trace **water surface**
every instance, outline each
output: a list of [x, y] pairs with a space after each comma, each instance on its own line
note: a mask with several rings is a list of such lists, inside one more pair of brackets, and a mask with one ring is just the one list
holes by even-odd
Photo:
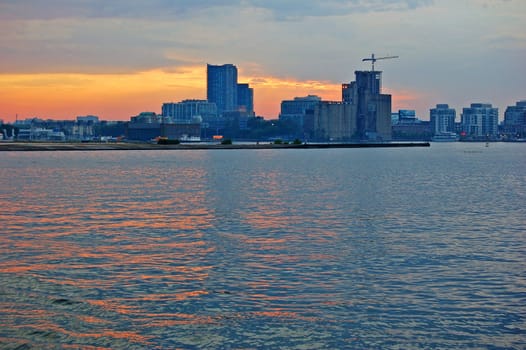
[[370, 149], [37, 152], [7, 152], [0, 154], [0, 339], [1, 349], [79, 348], [84, 349], [170, 349], [265, 348], [310, 349], [461, 348], [524, 349], [526, 339], [526, 144], [433, 144], [430, 148]]

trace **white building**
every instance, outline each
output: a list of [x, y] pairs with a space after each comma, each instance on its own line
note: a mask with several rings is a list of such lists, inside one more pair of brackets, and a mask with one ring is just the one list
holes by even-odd
[[498, 136], [498, 108], [494, 108], [491, 104], [478, 103], [474, 103], [468, 108], [463, 108], [463, 112], [461, 118], [462, 130], [465, 136], [475, 138], [492, 138]]
[[448, 134], [455, 131], [455, 124], [456, 112], [454, 108], [449, 108], [448, 104], [437, 104], [435, 108], [430, 109], [430, 118], [431, 128], [434, 135]]
[[17, 140], [37, 141], [65, 141], [66, 138], [64, 132], [52, 129], [38, 128], [30, 127], [32, 128], [22, 129], [19, 130]]

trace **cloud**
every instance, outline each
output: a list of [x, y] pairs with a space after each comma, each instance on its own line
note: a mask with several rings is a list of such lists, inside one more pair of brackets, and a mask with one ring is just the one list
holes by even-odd
[[[370, 69], [370, 64], [361, 61], [373, 52], [378, 56], [400, 55], [400, 59], [378, 62], [377, 69], [384, 70], [384, 86], [398, 90], [411, 88], [417, 91], [442, 91], [441, 98], [430, 103], [453, 102], [456, 95], [490, 99], [492, 94], [501, 93], [514, 99], [523, 99], [524, 54], [526, 41], [522, 28], [526, 19], [526, 1], [521, 0], [336, 0], [92, 0], [0, 0], [0, 74], [37, 74], [76, 73], [92, 75], [110, 74], [112, 78], [154, 70], [168, 74], [166, 79], [178, 79], [185, 74], [173, 75], [188, 66], [201, 68], [200, 78], [204, 81], [206, 64], [235, 63], [243, 80], [257, 86], [257, 97], [265, 93], [278, 99], [274, 86], [289, 89], [297, 82], [321, 81], [336, 84], [353, 80], [355, 70]], [[286, 97], [305, 95], [307, 90], [324, 91], [322, 87], [308, 83]], [[294, 82], [290, 85], [283, 86], [283, 81]]]
[[161, 38], [156, 40], [145, 37], [154, 29], [149, 30], [125, 21], [117, 21], [106, 19], [81, 20], [67, 19], [57, 19], [55, 20], [39, 21], [33, 20], [12, 28], [7, 28], [0, 24], [0, 29], [9, 34], [0, 37], [0, 73], [11, 72], [19, 72], [36, 73], [40, 72], [117, 73], [146, 70], [156, 67], [168, 66], [179, 63], [177, 59], [172, 59], [163, 53], [164, 46]]
[[213, 8], [223, 8], [228, 7], [240, 9], [254, 8], [268, 11], [275, 19], [297, 19], [310, 16], [320, 17], [350, 14], [354, 12], [393, 11], [412, 9], [432, 4], [432, 0], [328, 0], [324, 1], [314, 0], [180, 0], [150, 0], [146, 2], [142, 0], [45, 0], [5, 0], [0, 3], [0, 20], [31, 19], [86, 18], [134, 18], [167, 20], [194, 16], [201, 11]]
[[44, 1], [38, 0], [5, 0], [0, 3], [0, 19], [8, 20], [19, 19], [46, 19], [69, 18], [164, 18], [186, 15], [191, 12], [212, 7], [234, 6], [239, 5], [239, 1], [233, 0], [191, 0], [187, 1], [183, 0], [176, 1], [168, 0], [150, 0], [146, 2], [141, 0], [48, 0]]
[[354, 13], [358, 13], [384, 11], [396, 11], [412, 9], [432, 4], [433, 0], [329, 0], [325, 1], [311, 0], [291, 0], [287, 1], [275, 0], [251, 0], [248, 2], [254, 6], [268, 10], [278, 19], [297, 19], [305, 17], [313, 17], [342, 16]]

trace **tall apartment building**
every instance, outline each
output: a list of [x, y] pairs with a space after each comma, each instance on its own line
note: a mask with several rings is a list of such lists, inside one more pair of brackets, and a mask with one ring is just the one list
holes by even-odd
[[391, 126], [391, 95], [385, 94], [381, 94], [381, 71], [355, 71], [356, 81], [346, 84], [342, 84], [342, 102], [353, 105], [355, 109], [356, 130], [355, 137], [361, 140], [391, 140], [392, 135]]
[[491, 104], [479, 103], [472, 103], [470, 107], [464, 108], [461, 117], [462, 130], [466, 137], [481, 138], [483, 137], [490, 138], [497, 136], [498, 132], [498, 108], [494, 108]]
[[508, 106], [505, 112], [504, 119], [504, 124], [507, 126], [526, 126], [526, 100], [522, 101], [518, 101], [515, 106]]
[[449, 108], [448, 104], [437, 104], [435, 108], [430, 109], [430, 117], [431, 129], [434, 135], [446, 134], [448, 133], [455, 132], [455, 124], [456, 112], [454, 108]]
[[526, 137], [526, 100], [518, 101], [515, 106], [508, 106], [505, 112], [504, 117], [504, 132], [507, 134], [513, 134], [512, 137], [515, 138], [522, 138]]
[[254, 93], [253, 88], [250, 88], [249, 83], [238, 83], [237, 86], [237, 98], [238, 110], [245, 111], [248, 115], [253, 116], [254, 114]]
[[207, 64], [207, 99], [208, 101], [216, 104], [218, 114], [222, 114], [225, 112], [236, 111], [238, 108], [238, 73], [237, 68], [234, 64], [214, 65]]

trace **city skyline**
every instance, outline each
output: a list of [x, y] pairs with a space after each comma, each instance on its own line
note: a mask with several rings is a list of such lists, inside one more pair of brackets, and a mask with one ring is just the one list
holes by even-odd
[[526, 68], [522, 61], [526, 54], [526, 36], [521, 28], [526, 19], [526, 3], [519, 0], [467, 0], [462, 2], [421, 0], [332, 1], [328, 2], [307, 1], [265, 2], [256, 0], [240, 1], [152, 1], [147, 4], [117, 0], [110, 3], [94, 0], [74, 3], [54, 0], [43, 3], [31, 0], [0, 1], [0, 118], [7, 122], [32, 117], [67, 119], [79, 115], [95, 114], [106, 120], [124, 120], [143, 111], [160, 112], [161, 103], [206, 98], [206, 64], [235, 64], [239, 70], [239, 81], [248, 83], [254, 90], [255, 113], [271, 120], [278, 117], [281, 102], [298, 96], [317, 95], [326, 100], [341, 100], [341, 84], [350, 82], [356, 70], [370, 70], [370, 63], [361, 61], [375, 52], [376, 56], [399, 55], [399, 59], [377, 62], [375, 69], [383, 71], [384, 92], [392, 95], [393, 109], [415, 109], [419, 118], [429, 120], [429, 110], [437, 104], [445, 103], [459, 111], [473, 103], [489, 103], [498, 108], [501, 122], [506, 107], [524, 99]]

